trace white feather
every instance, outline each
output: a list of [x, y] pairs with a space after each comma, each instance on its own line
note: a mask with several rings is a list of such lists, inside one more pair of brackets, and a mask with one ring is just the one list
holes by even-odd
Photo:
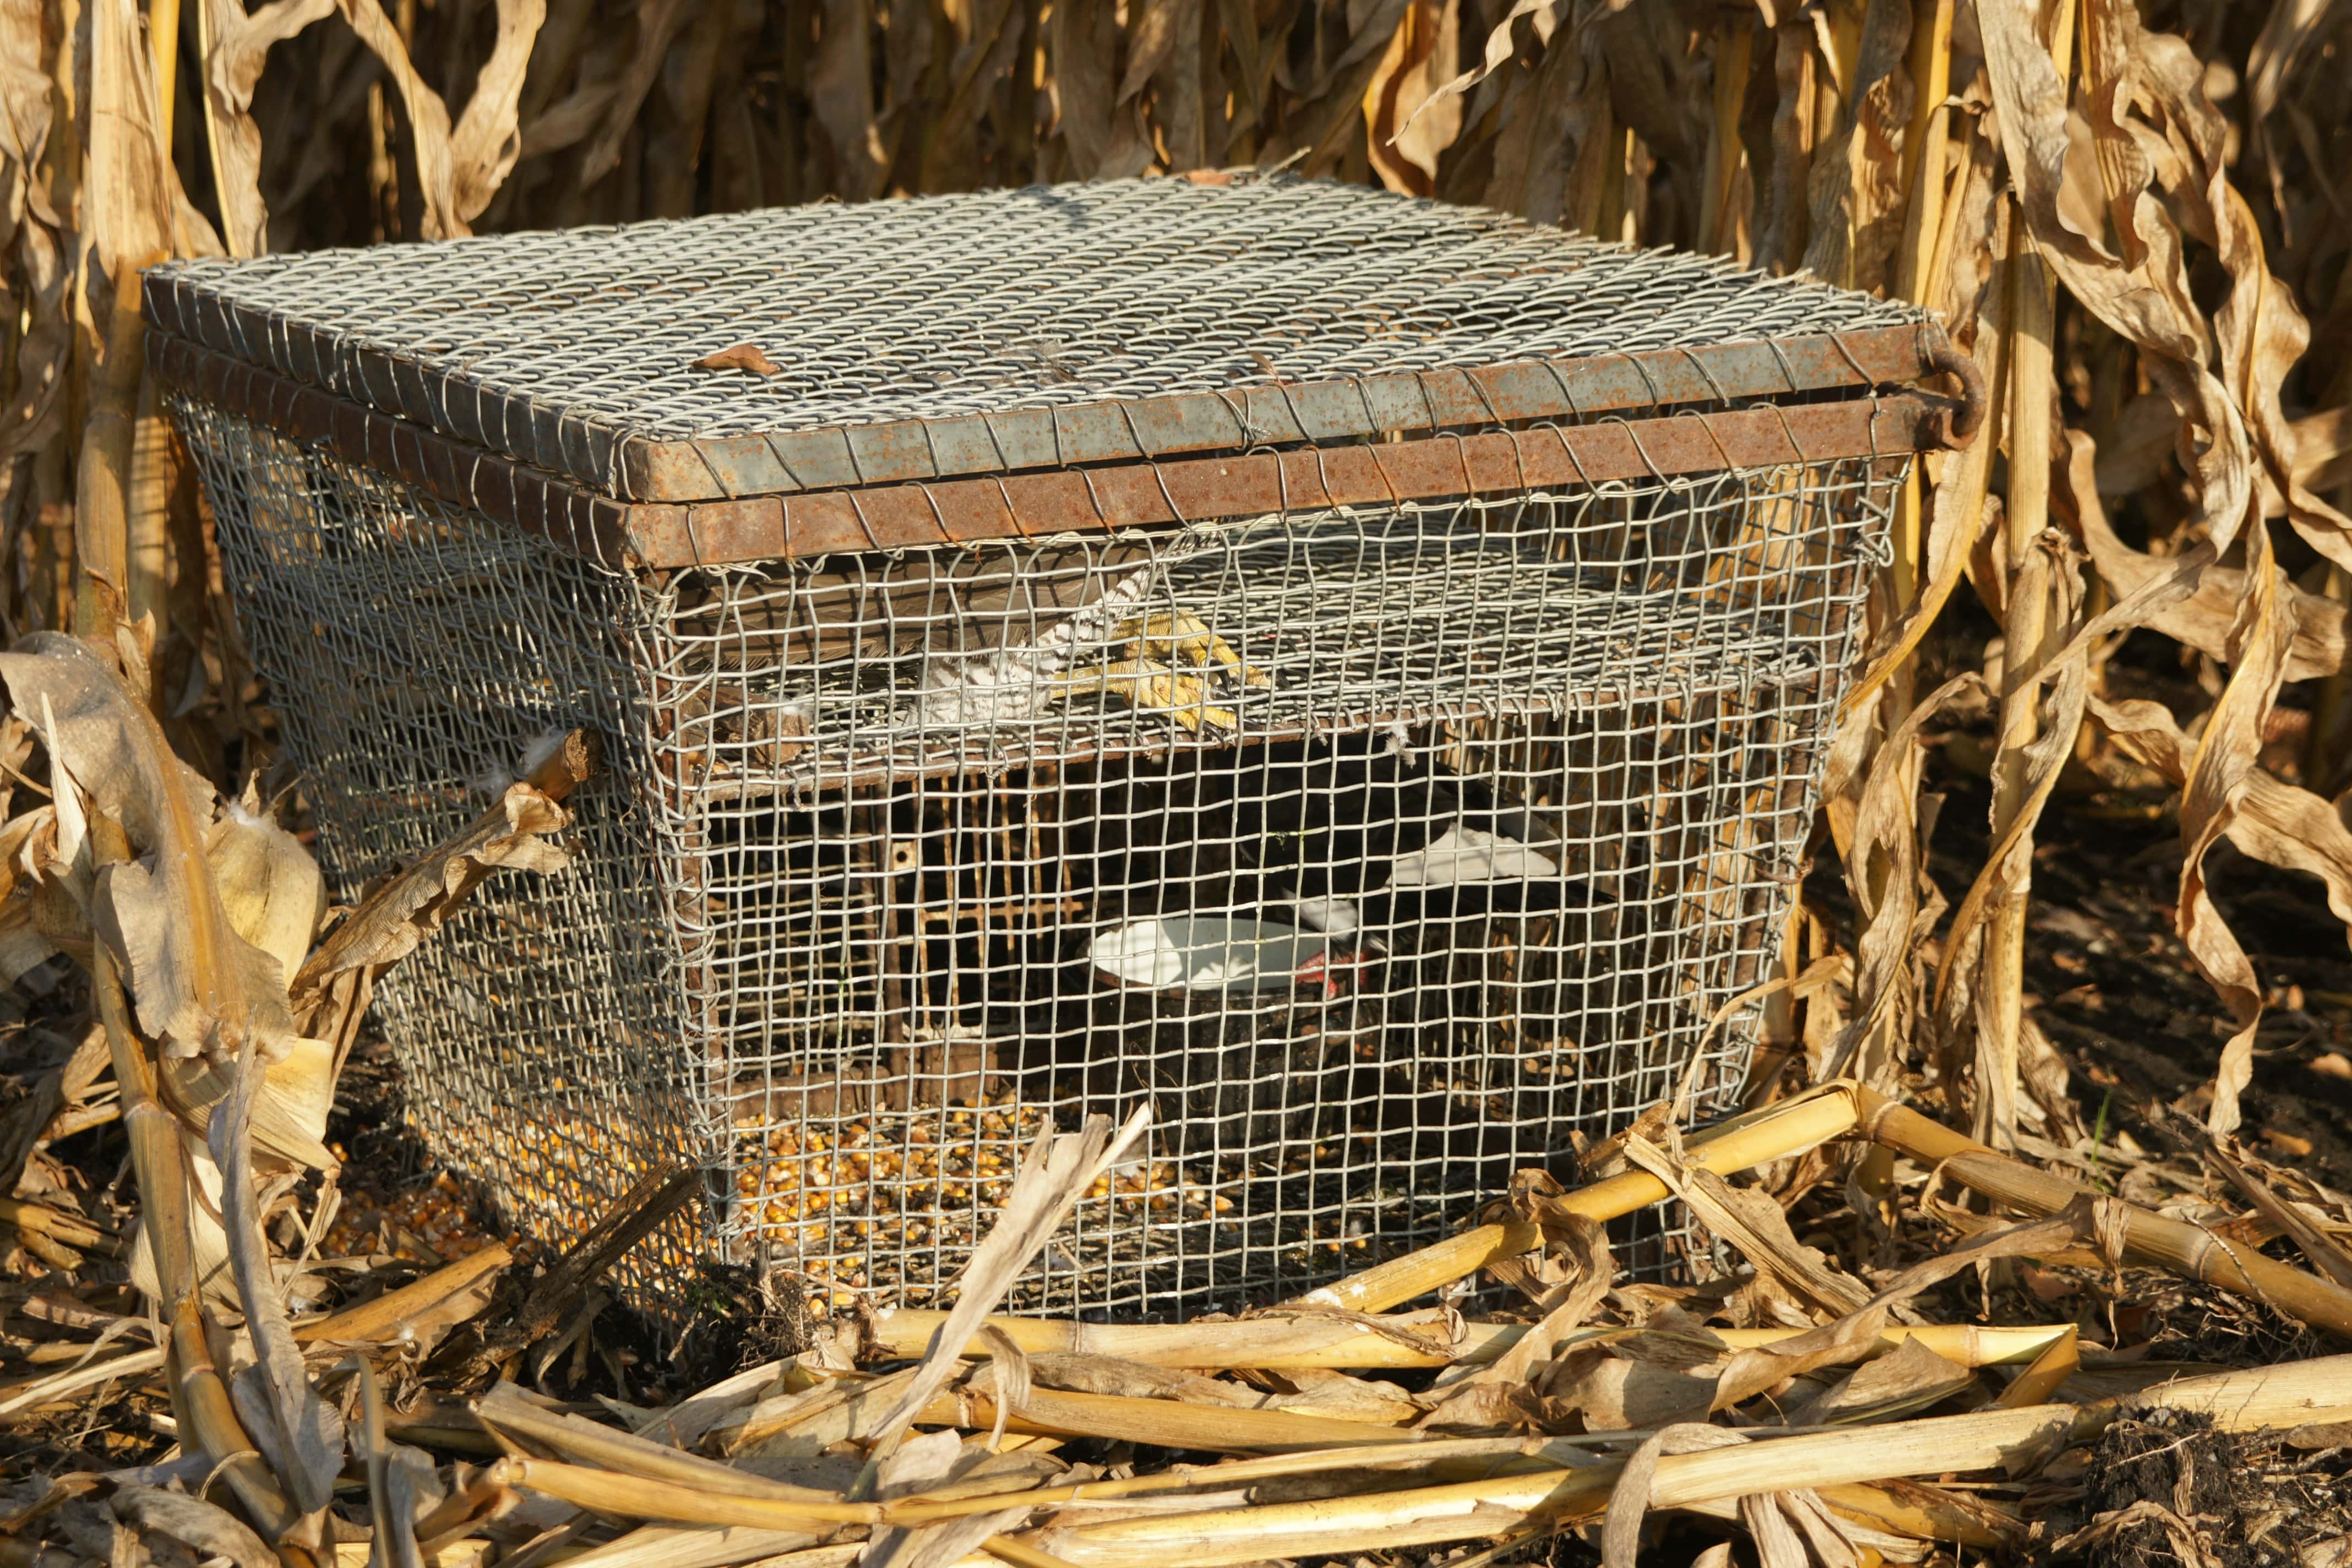
[[1559, 875], [1559, 864], [1526, 845], [1505, 837], [1465, 826], [1455, 826], [1422, 850], [1399, 858], [1391, 871], [1391, 885], [1400, 888], [1436, 887], [1555, 879]]

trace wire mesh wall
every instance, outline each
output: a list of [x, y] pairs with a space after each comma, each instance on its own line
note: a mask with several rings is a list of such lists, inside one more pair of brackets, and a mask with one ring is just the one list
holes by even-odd
[[571, 1236], [661, 1152], [696, 1148], [715, 1179], [702, 1235], [669, 1235], [631, 1260], [636, 1289], [677, 1306], [682, 1258], [699, 1248], [833, 1292], [927, 1302], [949, 1285], [1037, 1128], [1150, 1101], [1159, 1123], [1147, 1154], [1105, 1179], [1015, 1296], [1024, 1307], [1173, 1307], [1298, 1286], [1433, 1238], [1528, 1163], [1689, 1087], [1701, 1111], [1728, 1104], [1749, 1038], [1726, 1005], [1762, 979], [1810, 825], [1817, 769], [1904, 455], [1463, 500], [654, 573], [612, 571], [197, 400], [181, 400], [257, 658], [279, 680], [289, 743], [310, 774], [343, 889], [446, 833], [485, 773], [547, 726], [589, 724], [614, 739], [614, 776], [580, 799], [581, 853], [561, 879], [498, 880], [387, 988], [388, 1017], [425, 1132], [545, 1236]]

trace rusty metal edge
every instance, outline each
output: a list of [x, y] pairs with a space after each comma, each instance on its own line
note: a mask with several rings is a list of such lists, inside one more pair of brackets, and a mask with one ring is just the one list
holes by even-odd
[[1936, 395], [1906, 392], [1850, 401], [1445, 437], [895, 486], [693, 506], [641, 505], [633, 511], [633, 547], [648, 565], [715, 565], [1220, 520], [1350, 506], [1376, 506], [1875, 457], [1907, 459], [1917, 450], [1944, 444], [1965, 405]]
[[200, 400], [417, 488], [438, 499], [533, 532], [592, 563], [617, 571], [644, 563], [631, 555], [632, 505], [593, 494], [562, 478], [482, 453], [451, 438], [294, 382], [160, 331], [144, 336], [148, 366], [163, 387]]
[[1512, 361], [1486, 366], [1239, 386], [1233, 389], [824, 429], [671, 441], [623, 438], [613, 491], [646, 500], [698, 501], [989, 475], [1036, 468], [1155, 460], [1208, 451], [1365, 439], [1402, 433], [1486, 427], [1530, 421], [1905, 384], [1953, 369], [1954, 353], [1938, 325], [1923, 322], [1839, 333], [1570, 358]]
[[594, 563], [615, 570], [747, 564], [824, 554], [1168, 524], [1342, 506], [1378, 505], [1873, 457], [1897, 458], [1953, 442], [1969, 405], [1916, 390], [1840, 401], [1424, 438], [1148, 462], [699, 504], [621, 502], [588, 492], [561, 476], [524, 467], [157, 331], [147, 336], [148, 359], [161, 383], [412, 485], [436, 498], [525, 529]]
[[142, 283], [142, 310], [151, 326], [249, 368], [378, 412], [624, 500], [685, 503], [1107, 462], [1148, 460], [1194, 452], [1375, 437], [1666, 406], [1901, 384], [1950, 370], [1952, 350], [1931, 321], [1847, 331], [1582, 357], [1530, 359], [1479, 367], [1325, 379], [991, 414], [683, 440], [654, 440], [520, 395], [501, 394], [331, 333], [227, 303], [184, 278], [151, 276]]

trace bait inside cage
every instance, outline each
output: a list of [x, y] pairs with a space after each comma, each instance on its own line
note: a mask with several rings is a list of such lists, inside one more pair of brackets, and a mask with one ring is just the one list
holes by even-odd
[[[1012, 1297], [1019, 1308], [1192, 1310], [1294, 1290], [1437, 1237], [1533, 1164], [1684, 1093], [1702, 1116], [1736, 1102], [1753, 1022], [1734, 1002], [1766, 978], [1809, 831], [1821, 759], [1912, 453], [1958, 431], [1967, 411], [1905, 384], [1965, 366], [1896, 307], [1697, 261], [1622, 253], [1485, 215], [1282, 180], [1208, 191], [1162, 180], [377, 252], [173, 267], [149, 281], [150, 345], [202, 472], [248, 642], [269, 676], [342, 893], [444, 837], [541, 731], [584, 724], [605, 737], [611, 772], [574, 798], [573, 863], [559, 876], [495, 878], [378, 993], [422, 1131], [536, 1235], [567, 1241], [650, 1167], [684, 1154], [708, 1172], [711, 1200], [625, 1260], [621, 1282], [658, 1316], [683, 1316], [704, 1258], [803, 1281], [820, 1299], [931, 1303], [947, 1294], [1038, 1130], [1151, 1106], [1149, 1144], [1089, 1194]], [[814, 268], [833, 230], [927, 247], [948, 220], [1079, 236], [1091, 247], [971, 286], [1010, 310], [1086, 287], [1209, 312], [1195, 333], [1117, 334], [1044, 376], [936, 346], [925, 301], [851, 302], [905, 338], [854, 372], [812, 320], [806, 366], [781, 351], [772, 293], [816, 286], [772, 258], [721, 288], [684, 258], [758, 234]], [[614, 346], [529, 383], [505, 310], [543, 284], [549, 332], [603, 331], [631, 297], [720, 315], [661, 354], [743, 330], [742, 289], [803, 387], [780, 400], [662, 365], [640, 395]], [[1321, 363], [1321, 381], [1261, 374], [1250, 341]], [[1673, 345], [1591, 357], [1609, 325]], [[1141, 224], [1155, 237], [1133, 255], [1098, 245]], [[1361, 297], [1409, 283], [1435, 305]]]

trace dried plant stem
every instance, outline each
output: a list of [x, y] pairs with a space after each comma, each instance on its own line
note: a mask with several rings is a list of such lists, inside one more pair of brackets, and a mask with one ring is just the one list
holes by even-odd
[[109, 1246], [111, 1238], [86, 1222], [41, 1204], [0, 1196], [0, 1223], [11, 1224], [21, 1233], [39, 1236], [61, 1245], [83, 1250], [100, 1249]]
[[[167, 1361], [174, 1415], [181, 1424], [183, 1446], [213, 1458], [256, 1527], [275, 1542], [299, 1522], [299, 1516], [244, 1432], [214, 1363], [199, 1299], [190, 1226], [192, 1192], [178, 1121], [159, 1101], [154, 1063], [144, 1042], [132, 1030], [125, 994], [105, 943], [93, 943], [93, 984], [123, 1105], [151, 1258], [170, 1320]], [[91, 846], [100, 865], [129, 860], [130, 846], [120, 825], [102, 816], [90, 818]]]
[[[1248, 1482], [1344, 1470], [1447, 1472], [1449, 1467], [1475, 1467], [1475, 1474], [1488, 1475], [1506, 1466], [1535, 1464], [1552, 1468], [1592, 1463], [1594, 1446], [1626, 1447], [1640, 1435], [1611, 1434], [1597, 1437], [1520, 1437], [1435, 1439], [1404, 1447], [1316, 1450], [1242, 1459], [1204, 1466], [1177, 1466], [1164, 1471], [1122, 1479], [1045, 1487], [1020, 1494], [1024, 1500], [1044, 1505], [1082, 1500], [1092, 1501], [1181, 1492], [1222, 1492]], [[1003, 1507], [1005, 1493], [967, 1496], [945, 1490], [910, 1496], [888, 1504], [890, 1522], [904, 1525], [937, 1522]]]
[[[152, 1056], [132, 1027], [126, 994], [110, 951], [102, 942], [92, 943], [92, 982], [97, 1008], [107, 1039], [139, 1191], [141, 1223], [158, 1285], [166, 1306], [194, 1292], [197, 1284], [191, 1230], [192, 1199], [179, 1123], [159, 1097], [157, 1071]], [[130, 859], [128, 840], [119, 824], [100, 816], [90, 822], [92, 848], [100, 866]]]
[[[130, 619], [152, 612], [160, 621], [166, 616], [170, 584], [169, 508], [176, 462], [173, 434], [163, 416], [157, 386], [137, 364], [131, 371], [140, 377], [133, 401], [133, 420], [127, 473], [123, 574], [117, 581]], [[149, 0], [147, 28], [155, 105], [155, 139], [167, 156], [172, 144], [180, 44], [180, 0]], [[127, 279], [134, 315], [142, 288], [135, 273]], [[133, 338], [134, 361], [144, 358]]]
[[[2225, 1242], [2208, 1230], [2110, 1199], [2122, 1215], [2124, 1256], [2130, 1261], [2168, 1269], [2269, 1305], [2308, 1325], [2352, 1340], [2352, 1292], [2245, 1247]], [[2005, 1156], [1866, 1089], [1859, 1090], [1864, 1135], [1917, 1161], [1937, 1166], [1945, 1175], [1986, 1196], [2033, 1215], [2052, 1215], [2091, 1194], [2090, 1190]]]
[[[1006, 1421], [1007, 1432], [1092, 1436], [1204, 1452], [1258, 1452], [1421, 1442], [1424, 1435], [1414, 1428], [1301, 1414], [1286, 1410], [1223, 1405], [1196, 1405], [1173, 1400], [1034, 1389]], [[993, 1401], [970, 1393], [936, 1398], [915, 1418], [918, 1425], [992, 1429], [999, 1415]]]
[[[2025, 751], [2038, 737], [2042, 687], [2037, 672], [2053, 649], [2052, 577], [2040, 538], [2048, 526], [2055, 378], [2055, 277], [2035, 250], [2021, 212], [2010, 227], [2011, 380], [2006, 555], [2011, 579], [2007, 601], [2000, 729], [1995, 763], [1992, 837], [1998, 843], [2018, 824], [2032, 797]], [[2032, 867], [2031, 824], [2008, 857], [2010, 870], [1988, 918], [1979, 994], [1979, 1048], [1975, 1121], [1979, 1135], [1999, 1149], [2014, 1147], [2021, 1072], [2024, 944]], [[2049, 41], [2059, 80], [2071, 79], [2074, 0], [2055, 0]]]
[[883, 1504], [824, 1500], [802, 1495], [803, 1488], [784, 1489], [788, 1495], [772, 1496], [742, 1491], [726, 1493], [648, 1477], [618, 1475], [602, 1469], [529, 1458], [508, 1458], [492, 1468], [491, 1478], [498, 1485], [535, 1491], [609, 1515], [704, 1524], [776, 1528], [878, 1524], [885, 1520]]
[[619, 1475], [774, 1500], [835, 1501], [833, 1494], [765, 1479], [740, 1469], [606, 1426], [593, 1420], [542, 1410], [514, 1395], [509, 1385], [500, 1385], [494, 1394], [476, 1403], [475, 1415], [485, 1426], [530, 1439], [533, 1443]]
[[1913, 661], [1917, 649], [1963, 576], [1990, 496], [1992, 462], [2003, 445], [2009, 374], [2005, 303], [1997, 289], [1984, 310], [1972, 351], [1988, 392], [1985, 423], [1967, 447], [1948, 460], [1932, 493], [1933, 514], [1957, 533], [1904, 621], [1902, 633], [1893, 645], [1879, 651], [1840, 704], [1842, 717]]
[[334, 1313], [294, 1322], [294, 1338], [302, 1342], [371, 1342], [391, 1337], [420, 1314], [470, 1288], [511, 1262], [511, 1255], [503, 1245], [493, 1244], [396, 1289]]
[[[1997, 844], [2013, 829], [2032, 796], [2026, 752], [2038, 735], [2042, 685], [2036, 676], [2049, 651], [2052, 583], [2041, 535], [2048, 524], [2052, 397], [2054, 387], [2053, 335], [2054, 279], [2032, 250], [2021, 221], [2012, 226], [2008, 266], [2013, 328], [2006, 552], [2010, 572], [2002, 675], [2002, 700], [1994, 779], [1992, 836]], [[2031, 828], [2008, 857], [2011, 870], [1990, 914], [1981, 985], [1983, 1006], [1975, 1117], [1979, 1135], [1998, 1149], [2015, 1145], [2023, 983], [2023, 948], [2031, 870]]]
[[1015, 1539], [1000, 1535], [991, 1537], [982, 1543], [982, 1550], [992, 1556], [1020, 1568], [1070, 1568], [1066, 1561]]
[[[1588, 1517], [1607, 1506], [1622, 1465], [1614, 1461], [1558, 1473], [1507, 1476], [1445, 1486], [1047, 1529], [1038, 1543], [1076, 1564], [1110, 1568], [1181, 1562], [1191, 1568], [1215, 1568], [1276, 1558], [1334, 1555], [1488, 1538], [1529, 1520]], [[2029, 1465], [2096, 1435], [2126, 1407], [2117, 1404], [2083, 1408], [2042, 1405], [1791, 1436], [1659, 1459], [1650, 1492], [1653, 1507], [1681, 1507], [1769, 1491], [1855, 1485], [1915, 1476]], [[2302, 1425], [2352, 1405], [2352, 1355], [2183, 1381], [2144, 1395], [2143, 1403], [2209, 1411], [2224, 1428], [2242, 1430]]]
[[29, 1379], [0, 1388], [0, 1418], [55, 1403], [72, 1394], [124, 1377], [142, 1376], [163, 1368], [166, 1354], [161, 1348], [132, 1352], [127, 1354]]
[[280, 1542], [303, 1521], [260, 1455], [235, 1413], [225, 1384], [212, 1359], [201, 1307], [192, 1293], [179, 1300], [170, 1325], [170, 1359], [175, 1411], [183, 1421], [182, 1445], [212, 1459], [257, 1530], [271, 1542]]
[[149, 0], [147, 29], [154, 79], [157, 137], [163, 147], [172, 146], [180, 37], [181, 0]]
[[[1902, 298], [1925, 303], [1933, 280], [1930, 274], [1945, 203], [1948, 136], [1945, 100], [1948, 95], [1953, 0], [1936, 0], [1916, 11], [1910, 69], [1916, 97], [1903, 151], [1904, 175], [1908, 196], [1892, 292]], [[1923, 522], [1929, 486], [1924, 458], [1912, 464], [1895, 500], [1889, 608], [1897, 616], [1909, 607], [1920, 593], [1925, 567]], [[1907, 660], [1892, 677], [1884, 728], [1889, 732], [1912, 708], [1912, 667]]]
[[2028, 1537], [2026, 1521], [1993, 1504], [1961, 1499], [1932, 1488], [1897, 1481], [1829, 1485], [1816, 1489], [1825, 1505], [1846, 1517], [1918, 1538], [1992, 1550], [2019, 1545]]
[[75, 512], [75, 630], [83, 636], [110, 635], [115, 610], [128, 586], [129, 530], [142, 338], [137, 268], [126, 267], [118, 270], [100, 377], [93, 387], [77, 472], [78, 487]]
[[[1525, 1335], [1525, 1324], [1472, 1321], [1462, 1324], [1464, 1337], [1448, 1351], [1420, 1347], [1445, 1331], [1436, 1313], [1374, 1320], [1310, 1315], [1191, 1324], [1101, 1324], [998, 1315], [985, 1321], [1027, 1354], [1072, 1353], [1100, 1355], [1152, 1365], [1202, 1370], [1396, 1369], [1486, 1364]], [[1882, 1350], [1916, 1340], [1944, 1358], [1972, 1366], [2030, 1363], [2071, 1331], [2071, 1325], [2024, 1327], [1889, 1324], [1882, 1335]], [[894, 1358], [920, 1355], [947, 1314], [936, 1310], [887, 1309], [876, 1316], [870, 1333], [877, 1352]], [[1715, 1330], [1716, 1335], [1736, 1350], [1765, 1345], [1805, 1331], [1793, 1329]], [[1596, 1329], [1563, 1341], [1563, 1353], [1581, 1340], [1625, 1338], [1625, 1330]], [[987, 1352], [976, 1338], [964, 1353], [977, 1357]]]
[[1934, 0], [1916, 10], [1910, 68], [1916, 97], [1903, 153], [1904, 176], [1909, 195], [1895, 281], [1895, 294], [1923, 303], [1933, 281], [1930, 272], [1944, 213], [1948, 142], [1947, 100], [1949, 89], [1953, 0]]
[[[1469, 1274], [1496, 1258], [1518, 1256], [1540, 1244], [1540, 1232], [1530, 1223], [1485, 1225], [1304, 1295], [1290, 1305], [1361, 1312], [1381, 1312]], [[1804, 1152], [1853, 1129], [1857, 1112], [1847, 1084], [1832, 1083], [1724, 1124], [1689, 1141], [1685, 1152], [1693, 1165], [1724, 1175]], [[1665, 1184], [1645, 1172], [1632, 1171], [1571, 1192], [1559, 1201], [1564, 1210], [1599, 1222], [1619, 1217], [1669, 1196]]]
[[1995, 1403], [2006, 1408], [2022, 1407], [2049, 1401], [2056, 1390], [2081, 1367], [2077, 1331], [2070, 1325], [2060, 1338], [2048, 1346], [2000, 1395]]

